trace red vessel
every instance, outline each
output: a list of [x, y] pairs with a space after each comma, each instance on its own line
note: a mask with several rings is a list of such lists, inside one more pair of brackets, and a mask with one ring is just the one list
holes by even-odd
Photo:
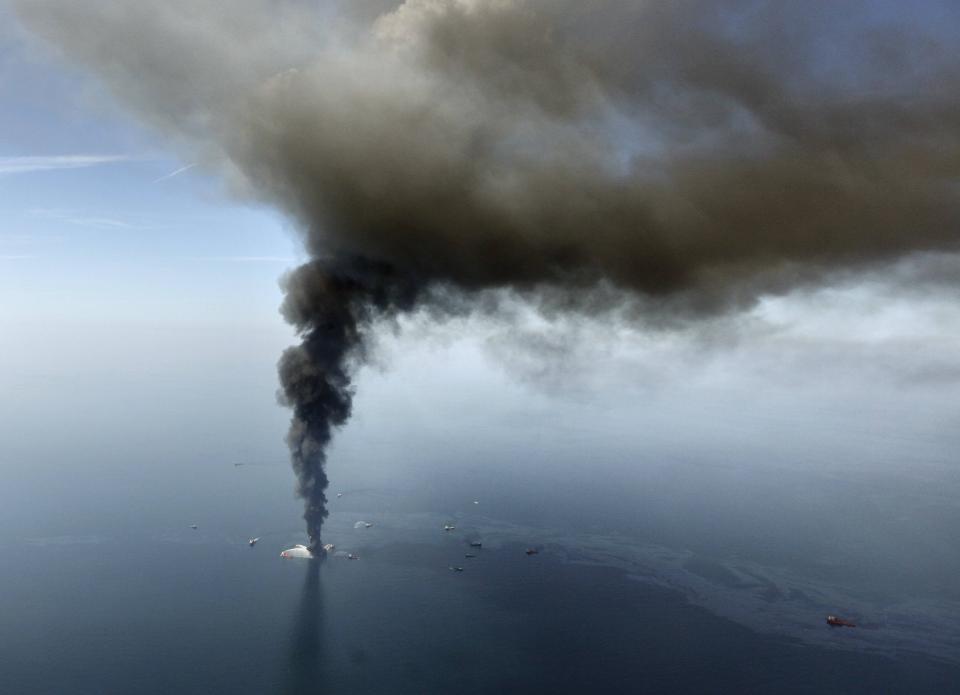
[[832, 615], [827, 615], [826, 621], [830, 626], [841, 627], [856, 627], [856, 624], [852, 622], [842, 618]]

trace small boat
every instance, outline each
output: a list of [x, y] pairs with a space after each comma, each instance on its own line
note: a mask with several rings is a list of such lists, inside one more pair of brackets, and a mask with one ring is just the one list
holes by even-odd
[[464, 568], [463, 567], [455, 566], [449, 566], [448, 570], [458, 572], [463, 572]]
[[474, 554], [468, 554], [470, 553], [464, 555], [464, 557], [468, 559], [476, 558], [477, 556]]
[[482, 542], [478, 541], [472, 541], [469, 543], [470, 547], [477, 548], [482, 548]]
[[856, 624], [848, 620], [832, 615], [827, 615], [826, 620], [827, 624], [834, 627], [856, 627]]
[[537, 549], [533, 548], [527, 548], [525, 552], [525, 554], [529, 556], [538, 554], [539, 552]]
[[248, 546], [252, 547], [261, 539], [258, 537], [254, 538], [250, 538], [248, 541]]
[[456, 529], [455, 525], [445, 524], [443, 528], [443, 530], [448, 532]]

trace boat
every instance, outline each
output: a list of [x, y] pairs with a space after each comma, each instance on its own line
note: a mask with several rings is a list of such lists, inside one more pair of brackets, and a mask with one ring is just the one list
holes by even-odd
[[856, 624], [850, 621], [840, 617], [833, 615], [827, 615], [826, 620], [827, 624], [833, 627], [856, 627]]

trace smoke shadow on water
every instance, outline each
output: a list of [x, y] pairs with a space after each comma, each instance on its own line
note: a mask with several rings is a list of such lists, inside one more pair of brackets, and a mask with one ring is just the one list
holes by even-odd
[[322, 621], [323, 613], [323, 595], [320, 583], [320, 560], [308, 561], [300, 598], [294, 618], [289, 639], [289, 653], [287, 669], [287, 685], [286, 692], [295, 695], [325, 691], [322, 665], [324, 658]]

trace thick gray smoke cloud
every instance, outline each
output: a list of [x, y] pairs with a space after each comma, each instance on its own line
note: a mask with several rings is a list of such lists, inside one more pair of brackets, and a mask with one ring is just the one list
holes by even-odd
[[280, 367], [284, 396], [295, 412], [289, 440], [314, 542], [325, 514], [323, 459], [332, 430], [350, 415], [350, 375], [372, 321], [456, 295], [461, 308], [483, 290], [506, 289], [554, 308], [596, 311], [630, 300], [640, 316], [689, 320], [747, 308], [765, 293], [785, 291], [926, 251], [954, 251], [960, 214], [960, 60], [953, 44], [960, 16], [948, 3], [919, 3], [904, 17], [903, 5], [862, 2], [487, 0], [411, 0], [404, 2], [309, 3], [295, 0], [169, 0], [159, 2], [25, 0], [18, 5], [26, 26], [59, 46], [68, 57], [94, 69], [128, 106], [227, 176], [236, 190], [283, 208], [298, 222], [313, 261], [288, 277], [285, 315], [303, 334], [303, 344], [284, 355]]
[[289, 348], [282, 356], [279, 366], [283, 402], [293, 408], [293, 417], [287, 437], [293, 466], [298, 478], [298, 492], [306, 501], [305, 519], [308, 533], [314, 546], [319, 542], [322, 523], [327, 514], [325, 491], [328, 483], [324, 468], [327, 447], [332, 435], [332, 429], [345, 423], [350, 414], [352, 398], [350, 360], [362, 357], [364, 332], [376, 316], [410, 310], [415, 306], [419, 291], [418, 283], [393, 271], [390, 267], [370, 263], [360, 259], [349, 261], [342, 259], [332, 264], [322, 261], [315, 261], [302, 266], [286, 278], [287, 296], [283, 306], [284, 317], [299, 329], [304, 338], [300, 346]]

